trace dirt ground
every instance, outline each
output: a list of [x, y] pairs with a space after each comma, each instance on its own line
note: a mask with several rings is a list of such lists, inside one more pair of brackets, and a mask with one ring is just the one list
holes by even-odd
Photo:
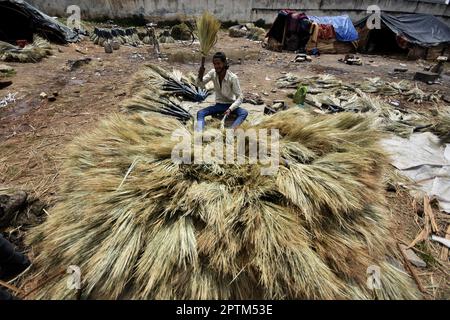
[[[9, 187], [27, 191], [33, 198], [38, 199], [48, 208], [57, 200], [58, 194], [59, 171], [61, 163], [59, 156], [64, 150], [64, 146], [81, 132], [88, 131], [95, 126], [98, 120], [118, 111], [119, 103], [129, 97], [127, 87], [134, 73], [145, 63], [156, 63], [167, 68], [175, 68], [185, 72], [197, 72], [199, 65], [197, 45], [185, 46], [179, 43], [161, 45], [162, 52], [168, 59], [158, 59], [147, 46], [138, 48], [123, 46], [112, 54], [105, 54], [104, 49], [87, 40], [66, 46], [53, 45], [54, 55], [36, 64], [7, 63], [16, 69], [16, 74], [10, 78], [14, 85], [0, 91], [0, 98], [8, 94], [17, 92], [17, 102], [0, 109], [0, 188]], [[386, 80], [412, 79], [415, 72], [423, 69], [420, 63], [413, 61], [403, 61], [387, 57], [361, 55], [363, 66], [350, 66], [337, 61], [344, 55], [325, 55], [314, 57], [312, 62], [294, 63], [295, 53], [278, 53], [264, 50], [259, 43], [240, 38], [231, 38], [223, 32], [215, 49], [223, 51], [231, 58], [231, 70], [238, 75], [244, 92], [258, 93], [268, 105], [279, 99], [290, 102], [286, 95], [293, 91], [276, 89], [275, 80], [287, 72], [302, 75], [332, 74], [345, 81], [358, 81], [368, 77], [380, 77]], [[389, 208], [395, 220], [394, 231], [399, 242], [410, 244], [423, 227], [423, 210], [404, 189], [387, 193]], [[426, 241], [420, 248], [418, 254], [428, 262], [428, 268], [414, 269], [427, 293], [423, 298], [430, 299], [450, 298], [448, 270], [448, 262], [439, 261], [440, 246]], [[440, 85], [418, 84], [422, 90], [432, 92], [438, 90], [442, 93], [449, 94], [450, 83], [449, 77], [445, 76]], [[90, 63], [73, 71], [68, 71], [67, 61], [87, 57], [93, 59]], [[435, 210], [442, 231], [447, 229], [450, 217]], [[400, 63], [408, 65], [408, 73], [391, 74]], [[56, 101], [51, 102], [39, 96], [43, 92], [50, 94], [57, 93]], [[429, 108], [429, 105], [405, 104], [405, 108]], [[253, 112], [262, 112], [264, 107], [254, 107]]]

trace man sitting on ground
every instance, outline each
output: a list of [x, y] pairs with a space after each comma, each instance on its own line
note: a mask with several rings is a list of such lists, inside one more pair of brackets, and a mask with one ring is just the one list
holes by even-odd
[[205, 126], [205, 116], [223, 114], [224, 116], [228, 116], [233, 113], [237, 115], [237, 118], [232, 125], [233, 130], [237, 128], [244, 122], [248, 115], [248, 111], [240, 107], [243, 101], [243, 97], [238, 78], [235, 74], [228, 70], [229, 68], [225, 54], [220, 51], [213, 56], [213, 62], [214, 68], [204, 76], [205, 68], [201, 65], [199, 72], [197, 84], [201, 87], [204, 87], [208, 82], [213, 81], [216, 98], [216, 105], [201, 109], [197, 114], [197, 130], [202, 131]]

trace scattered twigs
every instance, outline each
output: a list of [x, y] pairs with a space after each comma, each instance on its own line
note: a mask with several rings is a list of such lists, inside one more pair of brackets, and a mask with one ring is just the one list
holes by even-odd
[[397, 241], [397, 246], [404, 260], [404, 263], [410, 273], [414, 279], [420, 291], [425, 294], [429, 294], [428, 293], [424, 288], [421, 283], [419, 278], [417, 274], [414, 270], [407, 257], [405, 253]]
[[48, 278], [43, 280], [42, 282], [37, 285], [31, 290], [23, 294], [21, 297], [23, 299], [35, 292], [43, 286], [49, 282], [65, 274], [66, 272], [66, 270], [60, 270], [60, 271], [56, 273], [52, 276]]
[[16, 294], [24, 295], [25, 293], [24, 291], [3, 281], [0, 280], [0, 286], [2, 286], [12, 291]]

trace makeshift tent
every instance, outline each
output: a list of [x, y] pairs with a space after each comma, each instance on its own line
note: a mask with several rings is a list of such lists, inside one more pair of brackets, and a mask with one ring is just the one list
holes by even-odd
[[25, 2], [18, 0], [0, 0], [0, 41], [16, 44], [17, 40], [26, 40], [29, 42], [33, 42], [33, 35], [36, 34], [53, 42], [61, 43], [74, 42], [79, 41], [79, 36], [77, 32], [72, 30]]
[[267, 35], [268, 39], [268, 49], [280, 51], [284, 49], [292, 51], [300, 50], [304, 49], [310, 37], [311, 22], [304, 13], [300, 13], [290, 10], [281, 10], [278, 14], [272, 26]]
[[368, 29], [367, 24], [368, 16], [355, 24], [360, 33], [361, 39], [359, 47], [362, 51], [370, 53], [389, 52], [395, 51], [401, 53], [407, 54], [412, 58], [421, 58], [434, 59], [440, 55], [444, 55], [448, 50], [450, 42], [450, 27], [440, 20], [432, 15], [424, 14], [415, 14], [394, 16], [382, 13], [381, 16], [381, 29]]
[[[308, 17], [313, 23], [318, 32], [314, 32], [307, 45], [307, 49], [308, 51], [316, 47], [322, 53], [347, 53], [355, 51], [359, 37], [358, 33], [348, 15], [344, 15], [342, 16], [325, 17], [309, 16]], [[332, 33], [328, 30], [334, 31]]]
[[352, 43], [358, 40], [358, 34], [351, 21], [348, 16], [325, 17], [308, 16], [303, 13], [287, 10], [281, 10], [274, 22], [272, 27], [267, 35], [268, 39], [268, 48], [278, 50], [286, 49], [292, 51], [298, 51], [310, 50], [317, 47], [321, 53], [348, 53], [356, 48]]

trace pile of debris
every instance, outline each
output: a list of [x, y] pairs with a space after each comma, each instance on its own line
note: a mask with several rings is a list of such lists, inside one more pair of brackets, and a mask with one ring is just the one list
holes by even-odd
[[266, 30], [262, 28], [257, 27], [252, 23], [246, 23], [248, 24], [236, 25], [229, 28], [229, 36], [232, 37], [245, 37], [251, 40], [256, 41], [263, 41], [265, 38], [266, 34]]
[[288, 109], [288, 107], [283, 100], [275, 100], [272, 106], [265, 106], [264, 113], [266, 115], [271, 115], [277, 113], [281, 111], [284, 111]]
[[244, 97], [243, 101], [244, 103], [248, 103], [254, 105], [263, 105], [264, 103], [264, 102], [259, 94], [255, 93], [246, 92], [245, 94], [244, 92]]
[[297, 54], [295, 58], [291, 61], [297, 63], [306, 62], [310, 62], [312, 61], [312, 57], [306, 54]]
[[[398, 254], [389, 230], [390, 216], [383, 207], [384, 197], [381, 180], [387, 159], [378, 144], [381, 134], [365, 116], [348, 113], [333, 115], [313, 116], [296, 108], [265, 117], [258, 125], [245, 124], [244, 129], [279, 129], [279, 153], [274, 154], [273, 141], [267, 147], [281, 164], [275, 176], [262, 175], [262, 163], [221, 164], [218, 154], [212, 156], [211, 163], [185, 165], [172, 162], [172, 152], [180, 142], [173, 138], [173, 133], [181, 130], [187, 138], [194, 138], [193, 122], [185, 126], [170, 117], [139, 114], [118, 114], [103, 122], [92, 132], [77, 138], [67, 150], [62, 172], [61, 199], [49, 213], [47, 221], [30, 232], [27, 243], [38, 254], [33, 263], [36, 271], [32, 277], [46, 276], [50, 279], [35, 289], [36, 299], [72, 299], [78, 296], [85, 299], [418, 299], [418, 292], [408, 275], [396, 266]], [[66, 277], [56, 275], [69, 265], [79, 265], [83, 275], [79, 292], [68, 289]], [[382, 275], [380, 289], [374, 291], [367, 283], [367, 266], [378, 266]], [[203, 141], [203, 146], [209, 148], [218, 141]], [[204, 134], [213, 134], [218, 129], [212, 128]]]
[[49, 42], [37, 36], [35, 36], [32, 44], [25, 45], [23, 48], [16, 46], [10, 44], [5, 42], [0, 41], [0, 60], [3, 61], [13, 62], [30, 63], [35, 63], [40, 61], [44, 58], [51, 55], [52, 51], [51, 46]]
[[360, 57], [351, 54], [347, 54], [344, 58], [339, 60], [339, 61], [349, 65], [355, 65], [360, 66], [362, 65], [362, 61]]
[[18, 211], [22, 210], [25, 207], [28, 195], [22, 191], [13, 193], [9, 190], [0, 189], [0, 228], [1, 230], [10, 226], [14, 224], [13, 220], [16, 218]]
[[23, 191], [10, 188], [0, 188], [0, 233], [4, 234], [8, 240], [14, 243], [20, 247], [23, 247], [24, 230], [42, 223], [44, 219], [46, 205], [42, 202], [34, 198]]
[[[0, 95], [0, 108], [7, 107], [9, 104], [17, 102], [16, 101], [16, 97], [18, 93], [16, 92], [14, 93], [9, 93], [3, 98], [2, 99]], [[0, 89], [2, 89], [10, 86], [13, 83], [10, 81], [4, 82], [0, 81]]]

